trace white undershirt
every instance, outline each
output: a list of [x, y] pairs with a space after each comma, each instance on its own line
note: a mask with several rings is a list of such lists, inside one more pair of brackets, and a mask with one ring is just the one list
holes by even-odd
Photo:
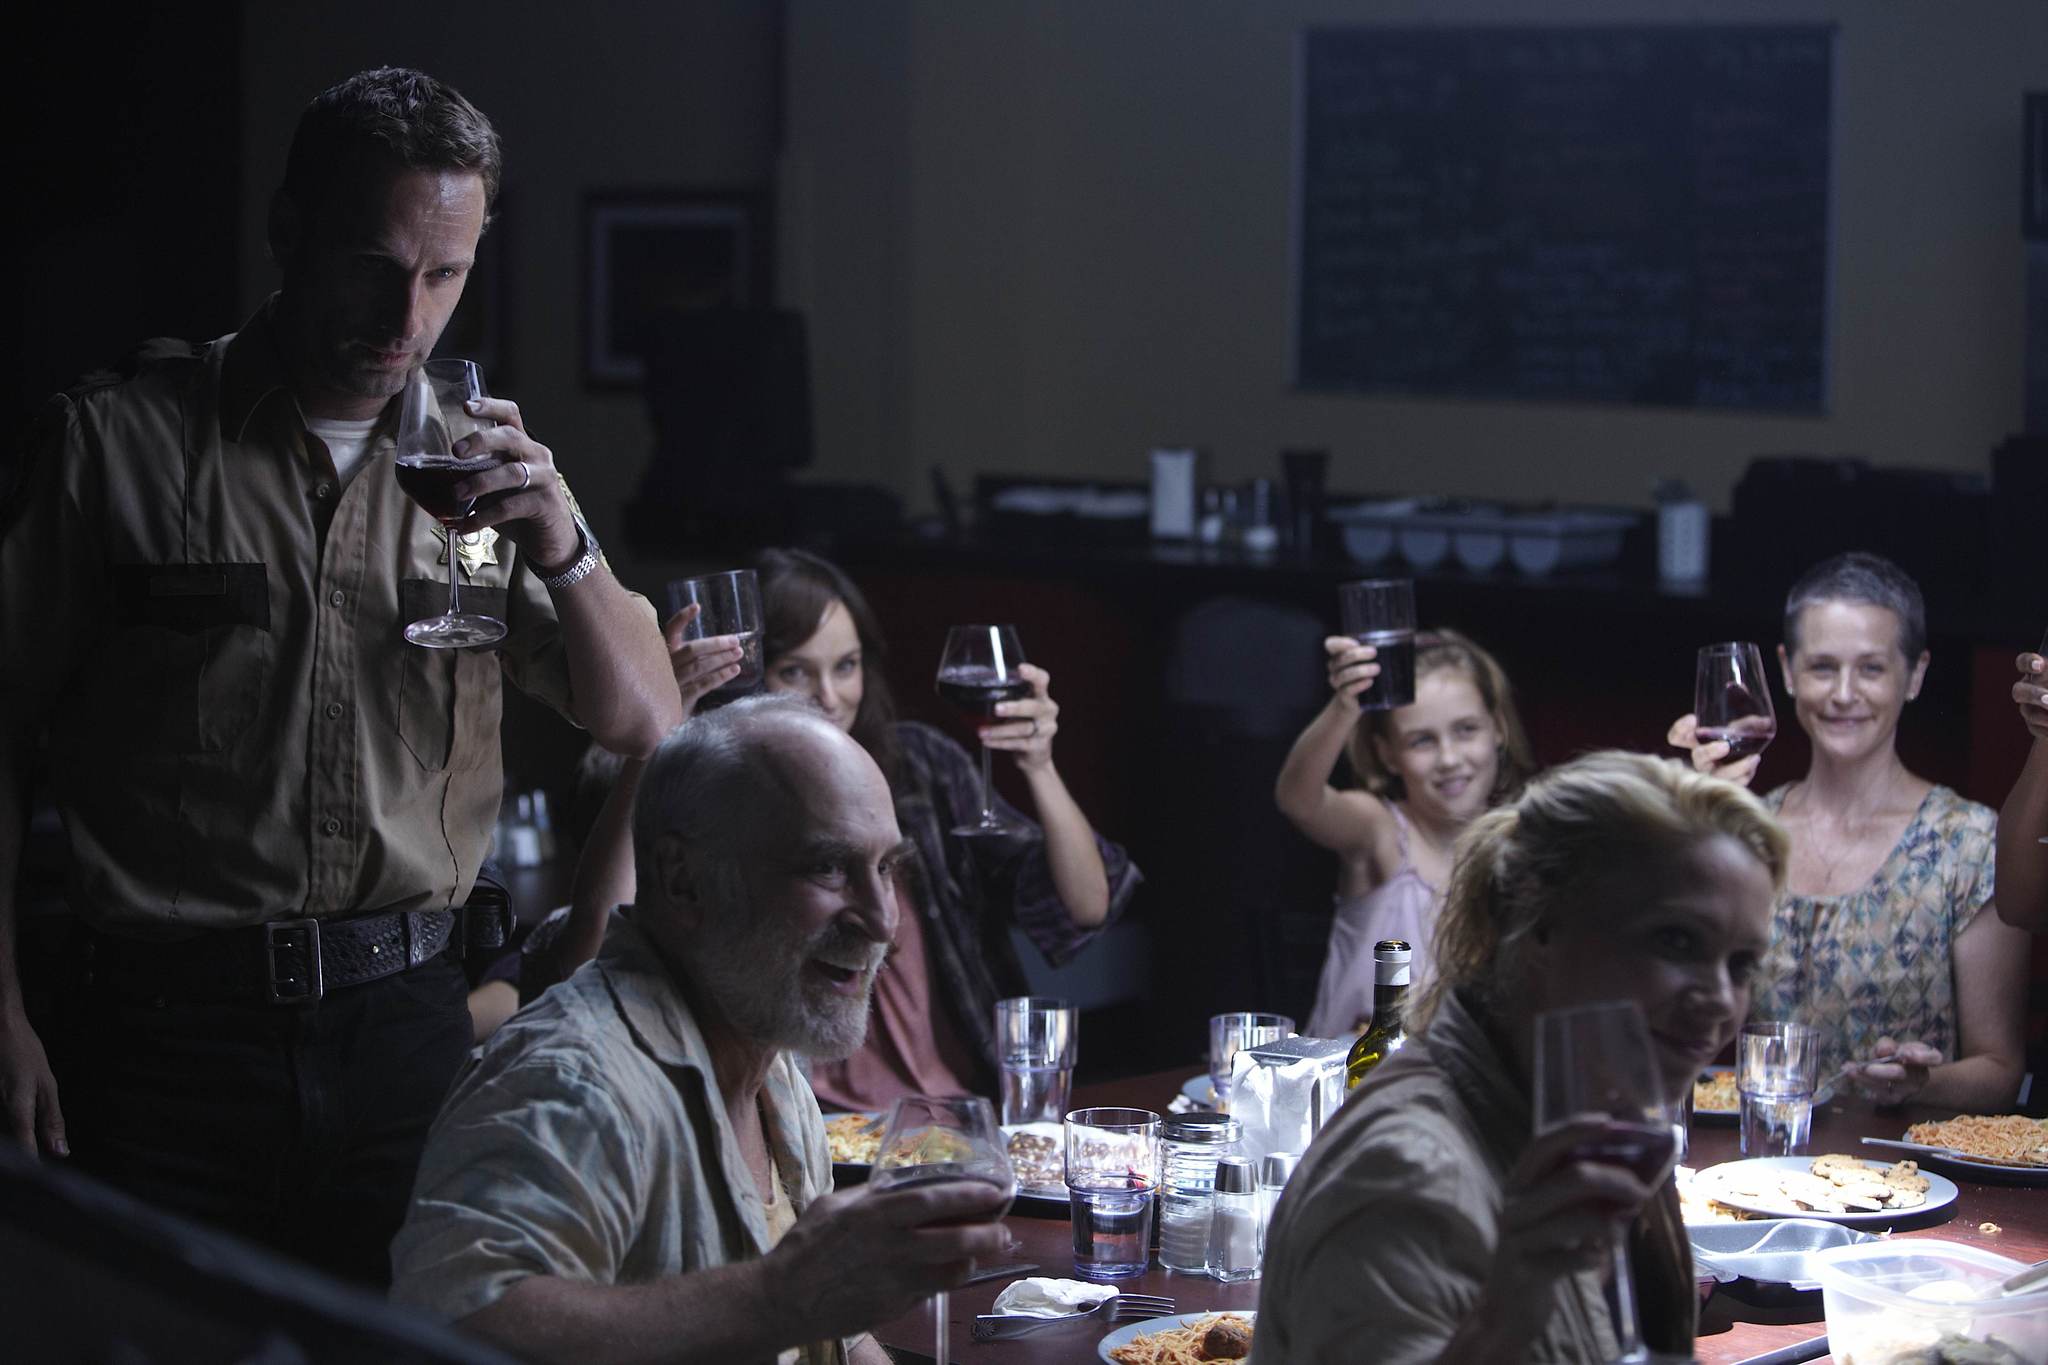
[[308, 419], [307, 429], [322, 440], [330, 454], [342, 487], [346, 488], [361, 465], [368, 449], [373, 431], [379, 419], [375, 417], [359, 421], [347, 421], [331, 419]]

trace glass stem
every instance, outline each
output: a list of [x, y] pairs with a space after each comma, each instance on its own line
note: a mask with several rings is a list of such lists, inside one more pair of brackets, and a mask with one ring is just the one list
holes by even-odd
[[985, 826], [993, 826], [996, 822], [993, 806], [991, 762], [992, 762], [991, 750], [984, 744], [980, 750], [980, 765], [982, 806], [981, 823]]
[[935, 1345], [934, 1358], [936, 1365], [949, 1365], [949, 1342], [948, 1323], [949, 1309], [947, 1292], [942, 1290], [934, 1294], [932, 1301], [934, 1318]]
[[1615, 1313], [1615, 1325], [1620, 1347], [1617, 1362], [1640, 1362], [1647, 1358], [1641, 1339], [1629, 1251], [1629, 1224], [1621, 1224], [1613, 1253]]
[[447, 550], [449, 561], [449, 604], [447, 614], [452, 617], [459, 615], [459, 574], [457, 533], [451, 528], [445, 528], [447, 533]]

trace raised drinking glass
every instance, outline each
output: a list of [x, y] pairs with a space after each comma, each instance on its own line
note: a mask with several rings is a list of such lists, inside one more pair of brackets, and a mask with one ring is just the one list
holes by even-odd
[[1729, 642], [1708, 645], [1698, 650], [1694, 707], [1697, 737], [1702, 744], [1724, 740], [1729, 746], [1728, 763], [1759, 754], [1775, 738], [1777, 727], [1769, 682], [1758, 645], [1746, 642]]
[[[1674, 1105], [1666, 1094], [1643, 1014], [1632, 1001], [1616, 1001], [1540, 1013], [1535, 1019], [1534, 1124], [1538, 1136], [1591, 1114], [1607, 1120], [1598, 1135], [1580, 1146], [1575, 1159], [1619, 1166], [1654, 1188], [1663, 1182], [1675, 1160]], [[1617, 1336], [1622, 1346], [1615, 1362], [1642, 1362], [1654, 1359], [1642, 1344], [1625, 1223], [1616, 1228], [1612, 1253]]]
[[1412, 579], [1360, 580], [1339, 587], [1340, 620], [1342, 632], [1375, 649], [1380, 673], [1357, 698], [1361, 710], [1389, 710], [1413, 704], [1415, 684], [1415, 605]]
[[457, 525], [474, 511], [476, 499], [456, 499], [451, 491], [461, 481], [498, 465], [497, 457], [488, 451], [464, 460], [453, 453], [454, 444], [475, 431], [495, 425], [491, 420], [470, 414], [466, 404], [487, 396], [478, 366], [471, 360], [430, 360], [411, 373], [402, 392], [395, 455], [395, 475], [402, 490], [444, 525], [449, 569], [449, 603], [446, 613], [408, 623], [403, 633], [409, 642], [432, 648], [463, 648], [495, 644], [507, 635], [506, 623], [486, 614], [462, 612], [459, 595], [460, 565]]
[[[936, 678], [936, 689], [941, 698], [982, 722], [1001, 723], [995, 708], [1001, 702], [1023, 700], [1032, 694], [1031, 684], [1018, 672], [1025, 659], [1014, 626], [977, 624], [950, 627]], [[986, 836], [1021, 833], [1015, 824], [1005, 820], [994, 810], [990, 750], [980, 745], [981, 809], [978, 820], [953, 827], [951, 833], [962, 836]]]
[[[999, 1220], [1007, 1211], [1015, 1193], [1015, 1177], [1007, 1155], [1006, 1143], [988, 1100], [976, 1097], [944, 1098], [909, 1096], [896, 1100], [889, 1115], [870, 1181], [878, 1187], [896, 1187], [955, 1180], [973, 1180], [995, 1185], [1003, 1191], [1006, 1201], [990, 1218]], [[949, 1362], [949, 1296], [943, 1290], [933, 1295], [936, 1362]]]
[[670, 581], [668, 587], [670, 614], [695, 604], [699, 614], [682, 629], [682, 640], [734, 636], [742, 649], [739, 674], [712, 691], [709, 698], [721, 703], [746, 694], [759, 685], [763, 675], [762, 642], [762, 612], [757, 575], [751, 568]]

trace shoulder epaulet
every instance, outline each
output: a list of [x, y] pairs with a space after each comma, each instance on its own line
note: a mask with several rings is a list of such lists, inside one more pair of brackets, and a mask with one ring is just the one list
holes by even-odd
[[65, 391], [68, 397], [76, 398], [129, 381], [148, 371], [196, 361], [204, 355], [206, 345], [173, 338], [162, 337], [146, 340], [130, 350], [113, 366], [92, 371], [82, 376]]

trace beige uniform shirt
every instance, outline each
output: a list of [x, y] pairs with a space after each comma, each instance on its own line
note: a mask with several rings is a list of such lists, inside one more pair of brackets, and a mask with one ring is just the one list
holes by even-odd
[[[1254, 1365], [1415, 1365], [1436, 1361], [1475, 1308], [1493, 1261], [1506, 1176], [1530, 1140], [1530, 1102], [1482, 1030], [1457, 999], [1449, 999], [1423, 1033], [1373, 1074], [1311, 1146], [1277, 1208], [1265, 1255], [1253, 1354]], [[1693, 1338], [1692, 1264], [1669, 1181], [1641, 1218], [1649, 1251], [1638, 1253], [1638, 1294], [1646, 1340], [1690, 1348]], [[1585, 1362], [1611, 1359], [1619, 1349], [1600, 1271], [1584, 1271], [1556, 1281], [1551, 1319], [1526, 1348], [1527, 1362]]]
[[405, 623], [446, 609], [446, 542], [439, 525], [396, 487], [389, 418], [345, 491], [285, 384], [266, 305], [240, 334], [205, 344], [157, 343], [133, 375], [55, 401], [0, 547], [0, 703], [17, 722], [48, 721], [51, 780], [73, 847], [73, 909], [91, 923], [134, 935], [166, 937], [276, 918], [460, 905], [487, 851], [501, 796], [500, 675], [573, 717], [564, 647], [551, 601], [508, 540], [496, 539], [489, 562], [465, 565], [464, 603], [508, 621], [511, 635], [497, 651], [423, 649], [403, 640]]
[[[525, 1276], [547, 1275], [603, 1285], [642, 1283], [758, 1257], [774, 1242], [768, 1215], [729, 1124], [702, 1035], [666, 968], [631, 920], [614, 916], [600, 956], [503, 1025], [459, 1077], [428, 1138], [406, 1223], [393, 1243], [394, 1299], [454, 1321], [493, 1304]], [[818, 1106], [793, 1058], [784, 1053], [771, 1065], [761, 1099], [773, 1162], [796, 1219], [831, 1187], [830, 1157]], [[798, 1358], [813, 1365], [844, 1360], [849, 1343], [803, 1345]]]

